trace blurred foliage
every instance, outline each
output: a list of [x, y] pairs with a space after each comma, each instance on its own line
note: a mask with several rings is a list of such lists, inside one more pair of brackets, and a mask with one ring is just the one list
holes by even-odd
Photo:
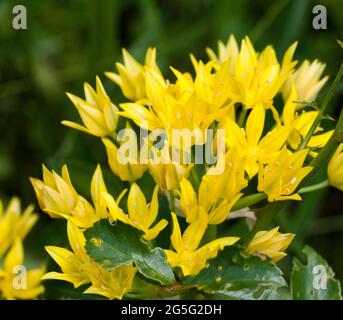
[[[156, 46], [158, 50], [158, 61], [166, 76], [171, 76], [168, 66], [173, 64], [182, 70], [191, 67], [189, 52], [193, 52], [198, 58], [205, 58], [205, 46], [215, 47], [218, 39], [226, 40], [230, 33], [234, 33], [238, 39], [245, 35], [250, 35], [258, 50], [270, 42], [280, 55], [295, 39], [300, 42], [295, 56], [299, 60], [316, 58], [328, 64], [325, 72], [333, 79], [342, 60], [343, 53], [335, 39], [343, 39], [343, 2], [339, 0], [322, 0], [328, 11], [328, 30], [315, 31], [312, 27], [312, 8], [318, 1], [304, 0], [279, 0], [275, 1], [253, 0], [190, 0], [186, 1], [168, 0], [100, 0], [96, 1], [88, 0], [22, 0], [28, 11], [28, 30], [15, 31], [12, 27], [12, 8], [18, 1], [0, 0], [0, 128], [1, 132], [0, 149], [0, 197], [7, 199], [14, 194], [19, 195], [25, 204], [34, 202], [35, 197], [28, 180], [28, 176], [39, 176], [42, 162], [55, 169], [59, 169], [63, 163], [68, 163], [75, 186], [86, 197], [89, 193], [90, 177], [97, 163], [102, 163], [106, 181], [117, 194], [123, 183], [113, 176], [108, 169], [104, 148], [94, 138], [64, 127], [59, 122], [64, 119], [77, 119], [78, 115], [64, 93], [68, 91], [81, 96], [83, 81], [94, 83], [96, 73], [101, 76], [115, 103], [123, 101], [118, 89], [103, 76], [104, 71], [113, 70], [114, 62], [121, 59], [120, 47], [125, 47], [135, 56], [142, 59], [147, 46]], [[343, 281], [343, 259], [339, 256], [343, 249], [343, 208], [342, 194], [331, 189], [306, 195], [301, 203], [296, 205], [290, 220], [287, 212], [281, 212], [278, 218], [286, 231], [296, 231], [299, 247], [305, 240], [324, 256]], [[39, 230], [40, 238], [33, 232], [28, 240], [35, 249], [32, 254], [43, 256], [43, 245], [48, 243], [55, 245], [64, 243], [64, 223], [49, 220], [44, 214], [35, 230]], [[331, 104], [330, 114], [335, 117], [342, 108], [343, 85], [341, 85]], [[236, 223], [231, 226], [238, 229], [243, 227]], [[319, 98], [319, 102], [327, 89], [327, 85]], [[293, 249], [296, 254], [300, 249], [295, 245]], [[283, 267], [287, 268], [287, 259]]]

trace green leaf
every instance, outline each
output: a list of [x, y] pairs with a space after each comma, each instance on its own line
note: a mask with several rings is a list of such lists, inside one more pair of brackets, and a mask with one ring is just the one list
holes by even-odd
[[162, 248], [158, 248], [152, 249], [151, 243], [145, 241], [142, 237], [143, 233], [139, 230], [131, 226], [119, 221], [112, 225], [106, 220], [101, 220], [85, 232], [85, 236], [87, 240], [86, 245], [86, 250], [93, 259], [107, 269], [112, 269], [122, 265], [135, 264], [141, 274], [148, 279], [154, 280], [163, 285], [172, 284], [175, 280], [173, 272], [166, 259], [166, 256]]
[[218, 298], [237, 299], [281, 299], [286, 298], [277, 290], [288, 285], [282, 276], [281, 270], [269, 259], [259, 257], [261, 256], [247, 254], [242, 247], [238, 246], [225, 247], [216, 258], [209, 260], [207, 268], [202, 270], [195, 276], [190, 277], [185, 280], [185, 285], [191, 287], [196, 287], [205, 293], [214, 295]]
[[307, 257], [307, 264], [303, 265], [297, 258], [294, 258], [292, 274], [291, 275], [291, 290], [293, 299], [298, 300], [342, 300], [340, 282], [334, 278], [334, 272], [325, 260], [309, 246], [305, 246], [303, 250]]

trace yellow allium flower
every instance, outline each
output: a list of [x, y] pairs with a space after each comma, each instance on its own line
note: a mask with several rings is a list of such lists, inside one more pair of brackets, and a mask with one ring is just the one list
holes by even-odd
[[210, 59], [220, 64], [226, 62], [224, 61], [230, 60], [230, 74], [234, 76], [235, 67], [236, 63], [239, 53], [239, 48], [236, 40], [234, 36], [230, 35], [228, 40], [226, 44], [225, 45], [222, 41], [218, 41], [218, 55], [211, 49], [210, 48], [206, 48], [207, 53]]
[[64, 248], [53, 246], [45, 246], [46, 250], [56, 263], [60, 266], [62, 273], [54, 272], [49, 272], [43, 276], [43, 280], [51, 279], [67, 281], [73, 284], [76, 288], [87, 283], [91, 282], [87, 273], [88, 268], [92, 268], [94, 263], [90, 260], [92, 259], [87, 255], [85, 248], [85, 238], [81, 230], [76, 226], [68, 221], [67, 230], [69, 242], [72, 251]]
[[78, 124], [70, 121], [62, 121], [62, 124], [98, 137], [104, 137], [114, 132], [117, 126], [118, 116], [117, 114], [118, 110], [116, 106], [112, 103], [103, 86], [99, 77], [96, 77], [96, 91], [86, 82], [84, 86], [85, 100], [71, 94], [67, 93], [68, 96], [78, 111], [83, 122], [84, 126]]
[[148, 48], [145, 58], [145, 65], [146, 66], [142, 65], [135, 59], [124, 49], [122, 50], [124, 65], [120, 63], [116, 63], [116, 67], [119, 74], [111, 72], [105, 72], [105, 75], [114, 82], [120, 87], [122, 91], [124, 96], [133, 101], [134, 101], [146, 98], [146, 80], [145, 66], [154, 70], [156, 73], [161, 74], [160, 70], [156, 62], [156, 48]]
[[289, 47], [285, 54], [281, 66], [277, 59], [275, 51], [272, 46], [268, 46], [260, 53], [256, 52], [249, 38], [247, 36], [242, 40], [240, 49], [238, 53], [238, 47], [234, 37], [230, 37], [226, 48], [223, 44], [219, 44], [219, 58], [213, 52], [208, 50], [211, 59], [220, 63], [229, 63], [231, 72], [227, 77], [232, 77], [231, 85], [229, 90], [233, 101], [241, 103], [247, 108], [253, 108], [256, 104], [261, 104], [266, 108], [272, 108], [276, 112], [273, 106], [273, 99], [289, 77], [296, 63], [292, 59], [296, 47], [296, 43]]
[[51, 246], [45, 248], [50, 255], [61, 268], [62, 273], [54, 272], [50, 272], [44, 275], [42, 279], [62, 280], [72, 283], [76, 287], [86, 284], [92, 284], [83, 293], [96, 294], [104, 296], [110, 299], [121, 299], [125, 293], [131, 289], [133, 279], [137, 269], [130, 265], [121, 266], [111, 271], [105, 269], [91, 259], [88, 255], [85, 249], [86, 240], [81, 230], [76, 226], [69, 222], [67, 228], [69, 241], [72, 251], [63, 248]]
[[330, 78], [326, 75], [324, 78], [320, 79], [326, 65], [317, 60], [310, 62], [306, 59], [297, 70], [292, 74], [290, 78], [287, 82], [282, 90], [285, 100], [287, 100], [291, 94], [292, 88], [292, 80], [298, 93], [298, 100], [302, 101], [311, 102], [315, 100], [318, 93], [328, 80]]
[[340, 144], [330, 161], [327, 169], [329, 180], [331, 185], [340, 190], [343, 191], [343, 144]]
[[[219, 155], [218, 160], [216, 165], [209, 168], [206, 174], [202, 178], [207, 184], [214, 201], [217, 201], [221, 199], [226, 199], [230, 202], [236, 197], [240, 194], [241, 190], [245, 188], [249, 184], [245, 176], [245, 157], [233, 147], [224, 155]], [[221, 163], [221, 158], [223, 158], [224, 169], [222, 173], [218, 173], [217, 171], [220, 167]]]
[[129, 192], [127, 203], [128, 215], [124, 214], [122, 210], [118, 207], [121, 197], [116, 202], [112, 196], [107, 193], [102, 193], [105, 199], [111, 216], [114, 221], [119, 220], [143, 231], [145, 240], [151, 240], [157, 237], [160, 232], [168, 225], [168, 221], [164, 219], [160, 220], [156, 225], [152, 226], [157, 218], [159, 206], [158, 201], [158, 186], [155, 187], [151, 202], [148, 206], [145, 196], [136, 183], [133, 183]]
[[26, 208], [22, 214], [21, 209], [20, 200], [14, 197], [11, 200], [6, 209], [4, 209], [1, 199], [0, 202], [0, 259], [13, 243], [16, 238], [23, 240], [32, 228], [36, 222], [38, 218], [37, 214], [33, 213], [33, 206], [31, 205]]
[[260, 253], [264, 254], [268, 256], [275, 262], [277, 262], [287, 255], [284, 251], [285, 251], [292, 241], [295, 235], [291, 233], [287, 233], [283, 234], [278, 232], [279, 226], [269, 231], [261, 231], [257, 232], [252, 240], [248, 245], [247, 250], [252, 253]]
[[118, 113], [122, 116], [131, 119], [139, 126], [144, 129], [149, 130], [162, 129], [166, 131], [168, 140], [171, 144], [174, 143], [173, 138], [173, 130], [177, 129], [180, 130], [181, 137], [194, 134], [195, 136], [191, 141], [191, 145], [196, 144], [204, 144], [206, 141], [206, 136], [205, 131], [214, 120], [219, 117], [217, 113], [206, 113], [207, 103], [198, 100], [195, 94], [190, 95], [187, 99], [183, 100], [177, 99], [165, 92], [159, 93], [159, 91], [155, 90], [154, 94], [160, 96], [162, 101], [160, 104], [164, 107], [160, 108], [158, 104], [153, 104], [149, 107], [136, 103], [126, 103], [119, 105], [124, 111]]
[[240, 239], [236, 237], [226, 237], [217, 239], [199, 248], [198, 247], [207, 227], [207, 216], [205, 210], [199, 210], [198, 218], [189, 225], [182, 235], [176, 215], [172, 212], [173, 226], [173, 231], [171, 237], [171, 242], [175, 251], [169, 250], [165, 250], [168, 261], [172, 267], [180, 267], [184, 276], [192, 275], [196, 275], [201, 269], [205, 268], [207, 260], [216, 256], [219, 250], [227, 246], [232, 245]]
[[235, 147], [239, 154], [245, 157], [245, 169], [248, 174], [250, 179], [258, 173], [259, 163], [267, 163], [275, 159], [278, 155], [280, 150], [287, 140], [289, 133], [289, 129], [283, 126], [279, 126], [269, 132], [261, 139], [263, 132], [265, 117], [265, 110], [261, 104], [257, 104], [252, 110], [248, 117], [245, 130], [239, 127], [238, 124], [231, 119], [227, 118], [226, 121], [226, 142], [229, 148]]
[[154, 179], [156, 184], [158, 184], [163, 190], [168, 191], [175, 190], [179, 187], [180, 183], [183, 178], [188, 176], [189, 172], [192, 168], [193, 164], [186, 165], [181, 163], [177, 161], [173, 161], [170, 157], [168, 146], [167, 145], [161, 149], [153, 148], [151, 151], [152, 155], [149, 160], [148, 167], [150, 173]]
[[42, 164], [43, 181], [35, 178], [29, 178], [34, 188], [40, 208], [47, 213], [52, 217], [57, 218], [61, 214], [69, 214], [76, 207], [78, 200], [78, 195], [73, 186], [71, 182], [67, 166], [65, 164], [63, 167], [61, 176], [52, 170], [51, 172]]
[[191, 184], [187, 179], [182, 179], [180, 186], [180, 207], [185, 216], [188, 223], [191, 223], [199, 219], [200, 212], [204, 212], [206, 214], [207, 224], [218, 224], [222, 222], [227, 218], [232, 207], [241, 195], [241, 194], [236, 196], [230, 202], [226, 199], [218, 199], [216, 200], [213, 194], [211, 194], [210, 186], [203, 180], [200, 185], [199, 190], [199, 195], [196, 194]]
[[[212, 114], [217, 114], [218, 121], [224, 114], [222, 109], [221, 113], [219, 108], [226, 107], [232, 107], [230, 90], [228, 89], [232, 84], [232, 79], [229, 74], [230, 72], [231, 60], [226, 61], [220, 65], [216, 65], [213, 60], [205, 64], [200, 59], [199, 63], [192, 54], [191, 56], [192, 62], [194, 66], [196, 73], [195, 79], [192, 88], [187, 88], [187, 92], [193, 91], [197, 101], [201, 101], [203, 103], [198, 103], [197, 113], [203, 114], [203, 117]], [[180, 79], [177, 74], [175, 75]]]
[[[132, 159], [127, 155], [121, 154], [121, 148], [118, 149], [116, 145], [107, 138], [103, 138], [102, 141], [104, 144], [106, 149], [109, 165], [113, 173], [117, 176], [123, 181], [135, 181], [141, 178], [147, 169], [147, 165], [145, 164], [139, 163], [139, 157], [137, 153], [137, 159]], [[118, 158], [122, 156], [126, 161], [126, 163], [121, 163]]]
[[14, 242], [11, 248], [4, 259], [3, 265], [0, 269], [0, 295], [9, 300], [18, 299], [34, 299], [44, 292], [44, 288], [41, 284], [42, 277], [45, 272], [45, 265], [37, 269], [26, 270], [24, 263], [24, 249], [21, 241], [18, 237]]
[[272, 162], [265, 166], [261, 165], [260, 168], [258, 178], [258, 192], [265, 192], [268, 196], [268, 200], [271, 202], [278, 200], [286, 200], [290, 199], [295, 200], [301, 200], [300, 194], [292, 194], [303, 179], [313, 168], [309, 166], [302, 167], [309, 150], [303, 150], [293, 153], [292, 153], [284, 147], [278, 157]]
[[120, 266], [114, 270], [110, 271], [104, 268], [97, 264], [97, 268], [90, 270], [88, 274], [91, 281], [92, 285], [83, 292], [86, 294], [95, 294], [104, 296], [111, 300], [116, 299], [122, 299], [125, 293], [129, 292], [131, 289], [133, 281], [137, 271], [137, 269], [131, 265], [124, 265]]
[[230, 211], [235, 203], [244, 194], [240, 191], [247, 186], [247, 182], [244, 176], [244, 165], [242, 165], [242, 159], [238, 157], [238, 154], [230, 151], [227, 153], [226, 160], [225, 171], [221, 174], [215, 174], [211, 175], [212, 168], [209, 169], [208, 174], [203, 177], [199, 187], [198, 196], [189, 181], [185, 178], [180, 182], [180, 206], [183, 213], [185, 214], [187, 222], [191, 222], [198, 218], [199, 210], [204, 210], [207, 214], [208, 224], [218, 224], [223, 222], [228, 216]]
[[99, 193], [106, 192], [106, 187], [104, 183], [100, 166], [98, 166], [93, 175], [91, 186], [91, 193], [95, 208], [83, 197], [77, 193], [72, 184], [68, 171], [67, 166], [63, 166], [62, 171], [62, 176], [60, 176], [53, 170], [50, 172], [43, 164], [43, 181], [35, 178], [30, 178], [31, 182], [33, 186], [41, 209], [53, 218], [64, 218], [82, 228], [89, 228], [100, 219], [108, 217], [102, 199], [99, 195]]
[[196, 144], [203, 144], [207, 141], [205, 131], [214, 120], [219, 118], [225, 114], [229, 108], [228, 101], [227, 79], [225, 77], [226, 70], [223, 65], [222, 71], [215, 74], [212, 73], [213, 63], [209, 63], [205, 65], [200, 60], [196, 67], [197, 73], [194, 82], [188, 73], [184, 74], [172, 68], [177, 80], [175, 84], [171, 84], [165, 81], [161, 75], [149, 69], [146, 70], [147, 98], [139, 102], [133, 103], [124, 103], [119, 106], [124, 110], [118, 114], [134, 121], [140, 127], [147, 130], [165, 129], [169, 143], [173, 145], [173, 130], [177, 129], [181, 131], [181, 136], [188, 134], [196, 134], [191, 141], [191, 145]]

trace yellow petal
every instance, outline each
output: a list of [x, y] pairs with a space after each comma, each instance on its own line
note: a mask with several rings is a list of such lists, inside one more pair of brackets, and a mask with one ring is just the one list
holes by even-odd
[[254, 107], [249, 116], [247, 120], [246, 131], [248, 144], [253, 146], [257, 145], [261, 137], [263, 131], [265, 118], [265, 109], [262, 104], [259, 104]]
[[157, 237], [160, 232], [168, 225], [168, 221], [164, 219], [161, 219], [156, 225], [150, 229], [148, 229], [145, 233], [144, 238], [147, 240], [151, 240]]
[[24, 251], [23, 246], [21, 241], [17, 238], [9, 252], [7, 254], [4, 260], [4, 269], [8, 272], [13, 273], [13, 269], [17, 266], [22, 265], [24, 261]]
[[91, 193], [92, 199], [98, 215], [100, 219], [103, 218], [107, 218], [106, 204], [103, 198], [102, 194], [103, 192], [107, 193], [107, 189], [104, 180], [100, 165], [98, 165], [93, 175], [91, 183]]
[[197, 248], [206, 230], [208, 221], [207, 220], [207, 215], [203, 208], [199, 208], [199, 212], [198, 219], [197, 219], [190, 224], [186, 229], [183, 234], [182, 239], [185, 249], [192, 252], [193, 251]]
[[176, 214], [172, 212], [171, 215], [172, 215], [173, 225], [173, 229], [171, 237], [171, 242], [174, 248], [177, 252], [180, 252], [184, 250], [184, 246], [183, 241], [181, 234], [180, 227], [177, 218]]
[[147, 221], [147, 226], [150, 227], [156, 219], [157, 217], [159, 207], [158, 198], [158, 193], [159, 187], [156, 185], [154, 189], [154, 190], [151, 202], [150, 201], [149, 207]]
[[128, 197], [128, 211], [130, 219], [131, 219], [139, 224], [146, 226], [144, 227], [148, 227], [147, 221], [148, 223], [149, 214], [145, 197], [143, 193], [136, 183], [134, 183], [131, 187]]

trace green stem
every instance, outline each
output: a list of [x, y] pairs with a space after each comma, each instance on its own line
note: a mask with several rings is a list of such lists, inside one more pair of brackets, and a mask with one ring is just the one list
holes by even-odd
[[192, 168], [190, 172], [191, 175], [193, 179], [195, 184], [196, 184], [196, 190], [199, 187], [200, 183], [200, 179], [196, 172], [196, 170], [193, 170], [196, 168]]
[[238, 124], [241, 128], [242, 127], [247, 115], [248, 110], [242, 105], [242, 110], [240, 114], [239, 121], [238, 119]]
[[204, 235], [200, 247], [203, 244], [205, 244], [217, 239], [217, 234], [218, 236], [217, 229], [217, 225], [208, 225], [208, 226]]
[[258, 193], [254, 194], [243, 197], [237, 201], [232, 210], [238, 210], [244, 208], [249, 207], [253, 205], [258, 203], [263, 200], [266, 199], [267, 195], [264, 193]]
[[298, 150], [301, 150], [305, 148], [308, 144], [310, 140], [325, 114], [330, 101], [336, 90], [340, 82], [343, 75], [343, 63], [342, 63], [334, 81], [331, 86], [326, 96], [325, 97], [317, 116], [310, 129], [301, 143], [298, 148]]
[[302, 194], [306, 193], [311, 192], [322, 189], [329, 186], [330, 185], [328, 180], [325, 180], [321, 182], [307, 187], [301, 188], [298, 193], [301, 194]]
[[170, 211], [175, 212], [176, 207], [175, 204], [175, 194], [174, 190], [171, 190], [169, 193], [169, 207]]
[[255, 27], [250, 34], [250, 38], [254, 40], [256, 42], [272, 24], [283, 9], [287, 4], [288, 4], [289, 0], [279, 0], [281, 1], [276, 1], [271, 5], [266, 13], [258, 22]]
[[245, 245], [248, 245], [258, 231], [265, 230], [273, 221], [275, 216], [282, 207], [284, 205], [282, 200], [281, 202], [271, 203], [264, 207], [262, 211], [259, 214], [258, 219], [252, 230], [249, 234], [247, 238], [245, 240]]

